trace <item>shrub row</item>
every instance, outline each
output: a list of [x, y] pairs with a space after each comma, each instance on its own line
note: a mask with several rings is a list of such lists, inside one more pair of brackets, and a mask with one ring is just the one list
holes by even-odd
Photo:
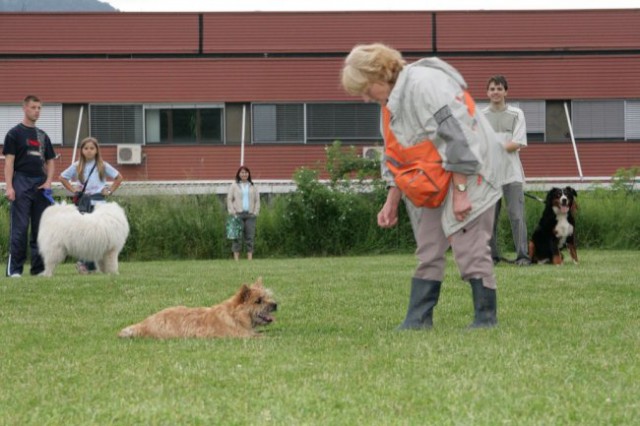
[[[386, 188], [379, 175], [380, 161], [360, 157], [354, 147], [343, 147], [338, 140], [327, 148], [327, 159], [324, 171], [329, 177], [329, 185], [319, 182], [319, 171], [305, 168], [297, 170], [293, 178], [298, 188], [296, 192], [275, 196], [263, 195], [261, 212], [258, 218], [255, 251], [258, 257], [320, 256], [349, 255], [413, 251], [415, 247], [410, 222], [402, 204], [398, 226], [392, 229], [382, 229], [377, 226], [377, 214], [386, 197]], [[224, 198], [216, 195], [121, 197], [117, 199], [127, 212], [131, 230], [129, 238], [121, 256], [123, 260], [194, 259], [226, 258], [231, 255], [230, 242], [225, 237], [226, 205]], [[611, 189], [596, 188], [579, 193], [576, 238], [581, 248], [640, 250], [640, 195], [635, 187], [640, 168], [620, 169], [613, 178]], [[0, 252], [5, 260], [8, 252], [8, 202], [3, 198], [0, 202]], [[543, 203], [531, 198], [525, 198], [526, 218], [529, 236], [533, 232], [544, 208]], [[505, 252], [514, 251], [510, 227], [503, 207], [499, 223], [498, 245]], [[369, 179], [371, 189], [365, 192], [360, 190], [363, 179]], [[543, 199], [544, 193], [531, 194]]]
[[[400, 252], [409, 252], [415, 249], [410, 225], [406, 212], [402, 208], [399, 226], [392, 229], [380, 229], [376, 223], [376, 216], [385, 199], [386, 191], [382, 185], [376, 184], [371, 192], [364, 193], [319, 183], [315, 172], [301, 169], [296, 176], [299, 190], [293, 193], [274, 196], [263, 196], [263, 205], [257, 224], [256, 257], [323, 256]], [[121, 257], [125, 260], [184, 259], [205, 259], [230, 257], [230, 243], [225, 237], [226, 209], [224, 199], [215, 195], [195, 195], [191, 196], [156, 196], [122, 197], [117, 200], [126, 208], [132, 231]], [[640, 197], [638, 193], [615, 190], [596, 189], [580, 192], [578, 197], [577, 236], [579, 247], [584, 248], [639, 250], [640, 246]], [[0, 250], [4, 260], [8, 254], [8, 204], [2, 200], [0, 211]], [[537, 201], [526, 197], [526, 218], [530, 235], [541, 216], [544, 205]], [[504, 213], [499, 221], [499, 244], [506, 252], [513, 251], [510, 226]], [[542, 198], [545, 194], [535, 193]]]

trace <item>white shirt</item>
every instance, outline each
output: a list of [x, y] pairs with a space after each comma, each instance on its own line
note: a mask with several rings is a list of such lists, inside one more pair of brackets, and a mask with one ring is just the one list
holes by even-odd
[[[85, 164], [83, 174], [86, 181], [89, 178], [84, 192], [90, 195], [101, 193], [103, 189], [107, 184], [106, 179], [102, 180], [101, 181], [97, 167], [93, 171], [90, 176], [89, 174], [96, 161], [92, 161]], [[62, 172], [61, 176], [69, 181], [76, 180], [82, 185], [84, 181], [80, 182], [77, 175], [77, 170], [78, 162], [75, 162]], [[119, 175], [119, 172], [107, 162], [103, 162], [104, 164], [106, 177], [113, 179]]]
[[[518, 144], [523, 147], [527, 147], [526, 126], [524, 114], [522, 110], [507, 104], [505, 109], [500, 111], [491, 109], [491, 106], [487, 106], [482, 111], [503, 144], [511, 141]], [[517, 182], [524, 183], [525, 179], [524, 171], [519, 156], [519, 150], [508, 154], [507, 170], [505, 184]]]

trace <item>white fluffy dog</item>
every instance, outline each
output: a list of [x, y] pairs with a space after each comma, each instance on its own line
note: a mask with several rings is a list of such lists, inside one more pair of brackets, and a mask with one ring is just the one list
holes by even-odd
[[69, 256], [84, 260], [96, 262], [99, 270], [105, 273], [118, 274], [118, 256], [124, 246], [129, 233], [129, 225], [123, 208], [116, 203], [110, 202], [96, 205], [92, 214], [81, 214], [74, 205], [65, 203], [52, 205], [45, 210], [40, 221], [38, 240], [39, 251], [44, 260], [45, 268], [42, 276], [52, 276], [55, 268]]

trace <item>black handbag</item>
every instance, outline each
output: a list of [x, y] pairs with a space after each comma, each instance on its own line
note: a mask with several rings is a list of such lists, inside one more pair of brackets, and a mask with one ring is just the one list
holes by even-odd
[[89, 179], [95, 169], [96, 163], [92, 168], [83, 185], [82, 191], [76, 192], [73, 197], [73, 202], [77, 207], [79, 212], [84, 213], [91, 213], [93, 209], [91, 199], [92, 201], [91, 195], [85, 193], [85, 189]]
[[91, 196], [87, 194], [83, 194], [79, 199], [76, 205], [79, 212], [84, 213], [90, 213], [93, 211], [92, 200]]

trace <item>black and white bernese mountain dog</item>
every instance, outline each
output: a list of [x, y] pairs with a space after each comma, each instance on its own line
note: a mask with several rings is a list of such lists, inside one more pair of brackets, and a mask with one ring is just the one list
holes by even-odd
[[568, 186], [564, 188], [552, 188], [547, 194], [545, 201], [545, 209], [529, 243], [529, 255], [533, 263], [551, 263], [558, 266], [563, 263], [562, 249], [566, 246], [574, 263], [578, 263], [575, 239], [575, 216], [577, 209], [577, 192], [572, 187]]

